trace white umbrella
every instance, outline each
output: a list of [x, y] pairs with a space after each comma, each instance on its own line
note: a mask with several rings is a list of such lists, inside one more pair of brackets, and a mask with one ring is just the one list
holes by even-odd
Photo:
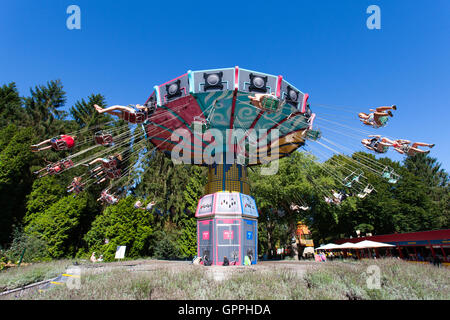
[[355, 243], [345, 242], [347, 243], [344, 243], [340, 245], [339, 246], [340, 249], [353, 249], [357, 248]]
[[354, 244], [354, 248], [360, 249], [369, 248], [373, 248], [390, 247], [395, 247], [395, 245], [393, 245], [385, 243], [378, 242], [367, 240], [365, 240]]
[[338, 245], [331, 243], [324, 245], [317, 248], [314, 250], [328, 250], [341, 248]]

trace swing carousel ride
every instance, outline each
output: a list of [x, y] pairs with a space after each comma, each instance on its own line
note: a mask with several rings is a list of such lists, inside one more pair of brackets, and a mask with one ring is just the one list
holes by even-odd
[[[205, 187], [205, 195], [199, 201], [196, 213], [198, 237], [198, 256], [207, 257], [214, 264], [220, 264], [224, 256], [233, 257], [236, 264], [242, 264], [246, 256], [255, 264], [257, 257], [257, 223], [258, 213], [254, 199], [250, 196], [247, 169], [253, 166], [267, 167], [275, 160], [288, 156], [301, 147], [307, 152], [326, 159], [330, 157], [328, 153], [340, 155], [329, 160], [347, 174], [338, 173], [318, 161], [319, 167], [342, 187], [337, 190], [326, 190], [315, 183], [315, 177], [310, 174], [307, 178], [327, 203], [338, 206], [346, 197], [354, 195], [362, 199], [375, 190], [364, 175], [364, 169], [385, 178], [387, 183], [395, 184], [401, 177], [390, 167], [382, 165], [372, 157], [359, 153], [348, 156], [344, 152], [355, 152], [356, 146], [368, 149], [376, 154], [386, 153], [391, 147], [399, 153], [411, 155], [425, 151], [417, 147], [432, 145], [376, 135], [359, 127], [351, 127], [332, 114], [328, 119], [326, 113], [315, 116], [308, 101], [308, 94], [304, 93], [281, 77], [235, 67], [230, 68], [196, 71], [190, 71], [174, 79], [155, 87], [153, 92], [143, 105], [113, 106], [106, 108], [95, 106], [97, 112], [110, 114], [126, 121], [123, 126], [113, 126], [112, 122], [52, 138], [31, 147], [34, 152], [46, 150], [59, 151], [68, 150], [70, 155], [37, 171], [40, 177], [47, 175], [57, 175], [79, 166], [87, 167], [85, 175], [75, 176], [67, 191], [77, 194], [95, 184], [108, 184], [97, 199], [107, 205], [113, 205], [120, 200], [115, 191], [126, 194], [125, 182], [136, 168], [136, 164], [144, 157], [153, 158], [156, 151], [162, 152], [175, 162], [208, 167], [208, 181]], [[377, 129], [386, 126], [397, 106], [370, 109], [370, 113], [359, 112], [358, 116], [363, 125]], [[145, 207], [139, 200], [134, 207], [146, 210], [157, 210], [154, 201]], [[339, 116], [344, 113], [342, 109], [324, 105], [311, 105], [318, 108], [339, 110]], [[308, 210], [308, 205], [301, 200], [301, 210]], [[132, 144], [132, 152], [122, 152]], [[150, 141], [153, 147], [148, 149], [145, 141]], [[356, 143], [346, 144], [352, 139], [358, 139]], [[351, 118], [355, 120], [355, 112], [345, 111], [352, 113]]]

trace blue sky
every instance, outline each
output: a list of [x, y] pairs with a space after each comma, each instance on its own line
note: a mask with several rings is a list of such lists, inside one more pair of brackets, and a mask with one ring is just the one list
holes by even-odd
[[[388, 126], [375, 132], [392, 137], [436, 143], [431, 153], [450, 171], [450, 152], [448, 147], [450, 110], [450, 0], [423, 1], [365, 1], [361, 0], [329, 1], [145, 1], [80, 1], [45, 0], [41, 1], [2, 1], [0, 13], [0, 85], [15, 81], [22, 95], [28, 95], [30, 87], [55, 79], [61, 79], [67, 93], [67, 107], [93, 93], [100, 93], [106, 96], [108, 104], [133, 104], [145, 102], [153, 87], [190, 70], [238, 66], [272, 74], [280, 74], [301, 90], [310, 94], [310, 102], [318, 115], [333, 121], [343, 121], [354, 128], [354, 137], [360, 129], [370, 131], [359, 123], [355, 113], [375, 106], [396, 104], [399, 108]], [[381, 8], [381, 30], [369, 30], [366, 26], [366, 8], [374, 3]], [[81, 8], [81, 30], [68, 30], [66, 26], [67, 7], [74, 4]], [[391, 151], [388, 155], [397, 160], [403, 159]], [[328, 138], [337, 142], [341, 139], [337, 134]], [[345, 136], [347, 129], [332, 126], [333, 130], [342, 130]], [[361, 147], [354, 139], [355, 150]], [[326, 133], [325, 122], [320, 122]], [[352, 148], [349, 141], [344, 141], [346, 145]], [[314, 104], [329, 106], [324, 108]]]

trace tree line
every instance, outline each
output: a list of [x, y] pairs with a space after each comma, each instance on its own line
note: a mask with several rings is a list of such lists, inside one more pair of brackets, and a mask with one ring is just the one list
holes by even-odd
[[[158, 152], [145, 157], [131, 176], [122, 198], [117, 205], [105, 206], [96, 201], [104, 185], [93, 185], [76, 197], [65, 190], [74, 176], [83, 174], [87, 168], [80, 166], [56, 176], [48, 176], [37, 179], [33, 172], [43, 167], [46, 161], [54, 162], [66, 156], [67, 152], [55, 152], [31, 153], [31, 145], [66, 132], [83, 132], [92, 135], [92, 129], [107, 123], [119, 127], [124, 127], [123, 121], [95, 112], [94, 105], [107, 106], [106, 98], [100, 94], [93, 94], [77, 101], [71, 108], [66, 109], [66, 93], [61, 82], [57, 80], [31, 88], [28, 96], [22, 97], [14, 83], [5, 84], [0, 89], [0, 260], [17, 260], [26, 247], [25, 260], [31, 261], [69, 257], [88, 258], [93, 251], [104, 256], [105, 260], [112, 260], [117, 245], [127, 245], [127, 257], [192, 258], [196, 253], [196, 222], [194, 215], [198, 200], [204, 193], [206, 178], [205, 168], [195, 166], [175, 165], [164, 155]], [[348, 158], [337, 155], [320, 165], [313, 157], [300, 152], [294, 152], [291, 156], [281, 159], [278, 174], [271, 176], [260, 176], [258, 169], [250, 172], [251, 191], [259, 210], [259, 253], [269, 253], [276, 247], [290, 246], [295, 233], [296, 222], [302, 220], [311, 228], [315, 244], [353, 235], [356, 230], [377, 234], [450, 228], [448, 175], [435, 158], [421, 155], [407, 158], [401, 164], [386, 158], [376, 160], [371, 154], [363, 154], [382, 165], [394, 168], [401, 177], [397, 184], [391, 184], [369, 170], [364, 170], [364, 175], [376, 191], [362, 199], [355, 196], [348, 197], [339, 206], [327, 204], [323, 198], [327, 191], [341, 188], [338, 181], [328, 174], [328, 169], [344, 177]], [[155, 200], [155, 209], [151, 212], [134, 208], [137, 199], [145, 204]], [[137, 159], [131, 141], [124, 149], [132, 155], [127, 160], [130, 164]], [[151, 142], [143, 141], [147, 150], [152, 150]], [[86, 145], [81, 147], [89, 155], [93, 154]], [[302, 204], [307, 204], [308, 210], [297, 209]]]

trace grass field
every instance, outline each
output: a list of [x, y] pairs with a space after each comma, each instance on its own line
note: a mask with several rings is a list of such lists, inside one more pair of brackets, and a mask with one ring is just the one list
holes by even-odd
[[[263, 263], [249, 267], [208, 267], [191, 265], [187, 263], [158, 261], [140, 261], [137, 265], [130, 262], [119, 264], [104, 264], [99, 268], [83, 268], [80, 289], [69, 289], [65, 286], [58, 286], [40, 293], [36, 290], [30, 290], [19, 296], [10, 295], [2, 298], [7, 299], [69, 299], [73, 300], [118, 299], [191, 299], [195, 300], [210, 299], [250, 299], [287, 299], [291, 300], [318, 299], [350, 300], [365, 299], [371, 300], [378, 299], [431, 299], [450, 300], [450, 269], [443, 267], [439, 268], [431, 265], [415, 264], [393, 259], [376, 260], [316, 263], [312, 262], [279, 262]], [[63, 271], [69, 261], [59, 261], [49, 264], [39, 264], [0, 273], [0, 287], [9, 288], [29, 283], [32, 279], [39, 281], [51, 274]], [[378, 266], [380, 271], [380, 289], [369, 289], [367, 285], [368, 269], [372, 264]], [[222, 281], [214, 280], [214, 273], [224, 273]]]
[[0, 271], [0, 292], [17, 288], [21, 287], [44, 280], [52, 278], [60, 274], [65, 270], [68, 265], [73, 263], [69, 260], [59, 260], [50, 262], [40, 263], [19, 267], [10, 268], [5, 270]]

